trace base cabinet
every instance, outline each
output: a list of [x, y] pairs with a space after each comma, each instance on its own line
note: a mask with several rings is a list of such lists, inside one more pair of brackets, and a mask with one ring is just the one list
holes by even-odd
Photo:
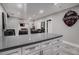
[[57, 38], [57, 39], [52, 40], [54, 39], [46, 41], [39, 43], [27, 46], [26, 46], [19, 48], [7, 51], [3, 52], [0, 52], [0, 55], [59, 55], [61, 53], [62, 47], [62, 42], [61, 38]]
[[23, 47], [22, 48], [22, 55], [25, 55], [34, 54], [38, 53], [39, 55], [40, 45], [38, 44], [34, 44], [34, 45]]
[[58, 39], [47, 41], [48, 42], [44, 42], [44, 44], [42, 43], [41, 45], [42, 49], [41, 47], [42, 55], [57, 55], [61, 54], [62, 48], [62, 42], [61, 38], [56, 38]]

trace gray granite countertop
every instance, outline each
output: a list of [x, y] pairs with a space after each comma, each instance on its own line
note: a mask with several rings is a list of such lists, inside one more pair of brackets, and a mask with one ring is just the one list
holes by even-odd
[[[56, 38], [62, 37], [62, 35], [59, 35], [59, 34], [46, 34], [46, 33], [33, 34], [29, 36], [28, 35], [20, 35], [20, 36], [17, 36], [17, 38], [14, 36], [7, 37], [5, 38], [7, 40], [9, 37], [11, 41], [11, 38], [14, 38], [14, 40], [17, 43], [18, 41], [17, 40], [19, 39], [20, 42], [20, 38], [21, 40], [24, 40], [25, 38], [26, 42], [24, 43], [12, 46], [3, 49], [0, 49], [0, 52], [2, 52], [2, 51], [10, 50], [11, 49], [19, 48], [19, 47], [28, 46], [29, 45], [40, 43], [45, 41], [52, 40], [52, 39], [56, 39]], [[11, 43], [11, 42], [10, 42]], [[21, 43], [21, 42], [20, 43]]]

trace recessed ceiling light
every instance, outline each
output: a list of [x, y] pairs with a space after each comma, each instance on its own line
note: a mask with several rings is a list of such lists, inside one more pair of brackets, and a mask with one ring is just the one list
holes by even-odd
[[40, 10], [39, 12], [40, 14], [44, 13], [44, 10]]
[[22, 4], [17, 4], [18, 8], [22, 8]]

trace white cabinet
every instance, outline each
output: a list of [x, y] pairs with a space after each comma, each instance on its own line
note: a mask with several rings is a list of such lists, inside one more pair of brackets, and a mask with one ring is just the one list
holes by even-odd
[[43, 55], [51, 55], [51, 48], [49, 48], [44, 50], [43, 51]]
[[25, 55], [31, 54], [35, 54], [36, 51], [40, 50], [40, 45], [38, 44], [33, 44], [35, 45], [25, 46], [27, 47], [22, 47], [22, 54]]
[[60, 38], [55, 38], [57, 39], [53, 39], [51, 40], [45, 41], [38, 43], [26, 46], [19, 48], [7, 51], [3, 52], [0, 52], [1, 55], [21, 55], [19, 54], [24, 55], [57, 55], [61, 54], [62, 48], [62, 39]]
[[39, 54], [44, 55], [51, 55], [51, 44], [50, 40], [48, 41], [47, 41], [40, 43], [41, 51], [41, 53]]
[[50, 47], [51, 43], [50, 41], [46, 41], [41, 43], [40, 44], [41, 49], [46, 49]]
[[57, 38], [57, 39], [51, 41], [51, 54], [54, 55], [59, 55], [61, 53], [62, 47], [62, 39], [61, 38]]
[[35, 51], [27, 55], [40, 55], [40, 50], [36, 50], [38, 51]]
[[17, 49], [10, 50], [8, 51], [0, 52], [0, 55], [21, 55], [21, 48], [17, 48]]
[[61, 38], [58, 38], [54, 39], [44, 42], [40, 44], [41, 46], [41, 50], [43, 55], [59, 55], [61, 52], [62, 46], [62, 42]]
[[45, 43], [45, 47], [42, 47], [41, 51], [42, 49], [42, 54], [45, 55], [51, 55], [51, 42], [48, 41], [48, 43]]
[[58, 44], [62, 43], [62, 38], [55, 38], [57, 39], [52, 39], [51, 41], [52, 45]]

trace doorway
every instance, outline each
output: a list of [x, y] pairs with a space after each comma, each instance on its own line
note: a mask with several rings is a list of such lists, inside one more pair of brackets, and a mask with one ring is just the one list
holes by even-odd
[[50, 19], [48, 20], [47, 21], [47, 33], [52, 33], [52, 29], [53, 31], [52, 26], [52, 20]]

